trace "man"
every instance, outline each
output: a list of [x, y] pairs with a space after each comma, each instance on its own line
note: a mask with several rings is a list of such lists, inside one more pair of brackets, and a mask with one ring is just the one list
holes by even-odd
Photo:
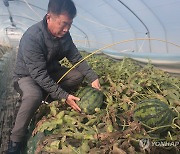
[[69, 69], [60, 66], [59, 62], [62, 58], [66, 57], [73, 65], [82, 59], [82, 57], [73, 43], [69, 31], [71, 25], [76, 14], [76, 9], [72, 0], [50, 0], [48, 6], [48, 12], [45, 16], [43, 20], [36, 24], [30, 27], [24, 34], [21, 39], [19, 47], [15, 69], [14, 77], [16, 88], [21, 92], [22, 96], [22, 102], [16, 118], [15, 125], [13, 129], [10, 138], [10, 142], [7, 154], [8, 153], [19, 153], [21, 148], [21, 144], [24, 138], [27, 129], [31, 119], [38, 108], [41, 104], [43, 97], [44, 92], [49, 93], [52, 99], [59, 99], [57, 100], [65, 99], [67, 104], [71, 106], [76, 111], [80, 112], [81, 110], [75, 102], [79, 100], [79, 98], [70, 94], [70, 92], [78, 86], [82, 81], [85, 76], [94, 88], [100, 89], [98, 77], [92, 70], [85, 61], [84, 61], [66, 75], [58, 85], [57, 83], [58, 79]]

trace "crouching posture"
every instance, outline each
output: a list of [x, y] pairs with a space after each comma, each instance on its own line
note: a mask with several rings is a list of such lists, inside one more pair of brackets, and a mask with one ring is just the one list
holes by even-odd
[[74, 64], [83, 59], [73, 42], [69, 32], [73, 19], [76, 15], [76, 9], [74, 3], [70, 0], [50, 0], [48, 6], [48, 11], [43, 20], [33, 25], [25, 32], [20, 41], [16, 64], [14, 74], [14, 81], [16, 88], [22, 95], [22, 102], [17, 115], [14, 127], [11, 133], [9, 146], [7, 152], [9, 154], [16, 154], [20, 153], [23, 140], [27, 130], [29, 124], [33, 116], [44, 98], [44, 94], [50, 94], [51, 99], [58, 100], [65, 99], [67, 104], [71, 106], [75, 111], [82, 111], [75, 102], [79, 100], [79, 98], [70, 94], [70, 92], [76, 88], [82, 81], [85, 76], [94, 88], [100, 89], [98, 77], [92, 70], [85, 61], [84, 61], [71, 71], [57, 84], [58, 79], [69, 69], [62, 67], [58, 62], [65, 57], [73, 64]]

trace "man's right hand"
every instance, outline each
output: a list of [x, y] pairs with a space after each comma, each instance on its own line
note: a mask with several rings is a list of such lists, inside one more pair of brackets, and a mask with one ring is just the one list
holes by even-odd
[[75, 111], [81, 112], [81, 110], [78, 105], [77, 105], [75, 101], [79, 101], [81, 99], [72, 95], [68, 95], [67, 100], [66, 98], [66, 103], [72, 107]]

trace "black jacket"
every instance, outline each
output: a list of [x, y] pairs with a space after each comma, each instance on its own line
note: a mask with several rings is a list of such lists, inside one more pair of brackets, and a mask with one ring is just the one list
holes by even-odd
[[[22, 78], [23, 77], [30, 76], [46, 91], [50, 94], [52, 98], [57, 99], [67, 98], [68, 93], [63, 90], [49, 75], [49, 73], [57, 70], [60, 66], [59, 61], [65, 57], [73, 64], [77, 63], [82, 57], [75, 46], [69, 33], [69, 31], [63, 38], [54, 38], [51, 34], [47, 29], [47, 24], [45, 16], [44, 19], [38, 23], [30, 27], [23, 35], [20, 42], [19, 47], [14, 74], [14, 79]], [[84, 61], [76, 67], [87, 79], [91, 82], [98, 78], [97, 76], [88, 65], [87, 62]]]

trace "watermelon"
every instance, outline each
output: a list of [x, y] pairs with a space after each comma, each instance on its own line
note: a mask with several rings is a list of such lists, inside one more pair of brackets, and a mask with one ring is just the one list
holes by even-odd
[[92, 87], [89, 86], [81, 88], [78, 92], [77, 95], [77, 97], [81, 98], [79, 99], [81, 100], [76, 102], [79, 107], [81, 108], [82, 112], [89, 114], [91, 114], [95, 113], [95, 109], [101, 107], [103, 103], [104, 94], [100, 91]]
[[[172, 123], [172, 121], [176, 115], [176, 113], [171, 109], [169, 105], [163, 102], [158, 99], [147, 99], [137, 104], [135, 109], [134, 112], [134, 119], [140, 121], [141, 123], [146, 125], [152, 128], [169, 125], [173, 124]], [[163, 130], [162, 128], [161, 131]]]

